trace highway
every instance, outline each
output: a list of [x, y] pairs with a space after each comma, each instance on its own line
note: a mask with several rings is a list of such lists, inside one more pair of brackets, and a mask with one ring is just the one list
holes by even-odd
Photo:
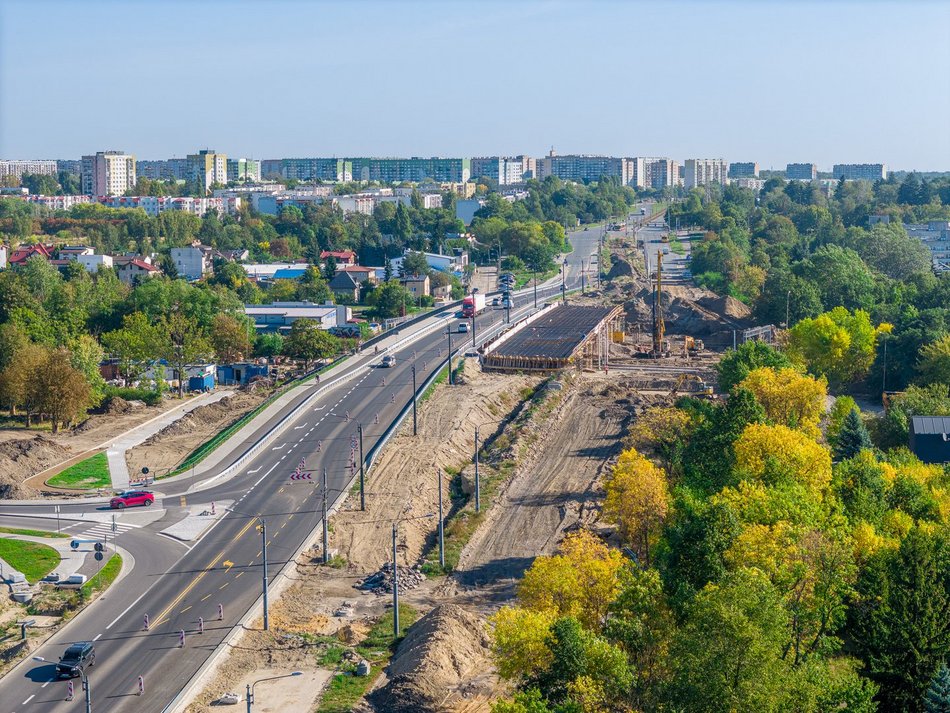
[[[95, 640], [97, 659], [89, 674], [93, 710], [146, 713], [164, 711], [221, 642], [255, 604], [261, 595], [263, 549], [266, 542], [269, 581], [295, 555], [321, 521], [322, 497], [318, 476], [327, 469], [329, 503], [343, 499], [352, 479], [351, 450], [361, 423], [367, 455], [412, 397], [412, 365], [416, 365], [418, 386], [444, 363], [448, 350], [448, 336], [441, 328], [393, 352], [396, 359], [393, 369], [373, 366], [328, 391], [309, 405], [283, 431], [235, 474], [199, 492], [185, 493], [196, 484], [191, 477], [155, 487], [162, 492], [166, 516], [152, 525], [123, 532], [118, 545], [134, 559], [134, 568], [123, 580], [85, 610], [33, 654], [55, 662], [71, 641]], [[53, 665], [25, 660], [0, 681], [0, 713], [23, 711], [71, 711], [83, 709], [82, 693], [76, 680], [76, 700], [65, 702], [66, 683], [53, 680]], [[181, 513], [186, 504], [233, 501], [232, 509], [192, 546], [177, 543], [156, 533]], [[566, 285], [568, 290], [580, 287], [581, 265], [598, 246], [599, 229], [571, 234], [574, 251], [566, 256]], [[0, 506], [0, 523], [50, 529], [50, 506]], [[476, 318], [478, 343], [490, 338], [503, 326], [504, 310], [488, 310]], [[452, 336], [453, 350], [472, 348], [472, 334], [456, 333], [459, 320], [448, 311], [442, 317]], [[532, 287], [516, 294], [511, 317], [513, 322], [533, 311]], [[539, 302], [560, 293], [559, 278], [538, 287]], [[289, 481], [290, 474], [300, 464], [314, 476], [314, 483]], [[279, 416], [290, 411], [311, 394], [316, 385], [304, 388]], [[353, 370], [380, 358], [368, 354], [351, 362]], [[91, 509], [87, 505], [63, 505], [64, 514]], [[145, 696], [136, 696], [139, 675], [145, 678]], [[368, 471], [367, 491], [373, 491], [373, 470]], [[262, 424], [259, 435], [273, 428], [272, 424]], [[149, 631], [144, 630], [144, 616], [150, 619]], [[223, 609], [223, 620], [218, 620], [219, 604]], [[265, 538], [257, 527], [264, 522]], [[203, 621], [203, 633], [199, 633], [199, 616]]]

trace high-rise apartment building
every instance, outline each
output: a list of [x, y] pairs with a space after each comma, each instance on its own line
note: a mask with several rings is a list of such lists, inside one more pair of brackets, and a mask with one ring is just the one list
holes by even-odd
[[7, 177], [13, 177], [18, 180], [25, 174], [34, 174], [51, 175], [55, 176], [57, 173], [57, 162], [54, 160], [0, 160], [0, 179]]
[[629, 158], [631, 179], [629, 185], [635, 186], [639, 188], [650, 188], [660, 190], [668, 186], [679, 185], [679, 167], [676, 162], [668, 158], [648, 157]]
[[510, 157], [506, 156], [476, 157], [471, 159], [471, 179], [485, 177], [493, 179], [500, 185], [511, 185], [523, 183], [527, 179], [535, 177], [536, 169], [536, 159], [523, 155]]
[[227, 174], [228, 182], [239, 182], [243, 183], [260, 181], [261, 175], [261, 161], [252, 159], [243, 158], [227, 160]]
[[617, 177], [623, 185], [631, 185], [634, 179], [635, 159], [597, 155], [556, 155], [552, 149], [547, 156], [537, 160], [537, 169], [538, 177], [543, 179], [549, 176], [554, 176], [562, 180], [586, 183], [599, 180], [604, 177]]
[[204, 149], [195, 154], [187, 155], [189, 174], [188, 179], [197, 181], [199, 185], [203, 186], [205, 193], [209, 192], [213, 184], [225, 185], [228, 181], [227, 170], [227, 156], [210, 149]]
[[759, 166], [757, 162], [735, 162], [729, 164], [728, 178], [757, 178], [759, 175]]
[[471, 158], [443, 158], [439, 157], [425, 158], [418, 157], [406, 158], [364, 158], [347, 158], [346, 161], [351, 163], [353, 180], [365, 181], [396, 182], [418, 182], [428, 179], [438, 182], [465, 183], [471, 178]]
[[689, 189], [713, 183], [726, 184], [728, 176], [728, 164], [722, 159], [687, 159], [685, 162], [684, 179], [685, 188]]
[[812, 181], [817, 179], [818, 170], [816, 163], [788, 163], [786, 167], [786, 179], [791, 180], [795, 180]]
[[870, 181], [885, 180], [887, 177], [886, 164], [834, 164], [832, 173], [834, 179], [838, 180], [842, 178], [846, 180], [866, 180]]
[[134, 155], [127, 154], [121, 151], [105, 151], [82, 157], [81, 180], [83, 194], [95, 196], [122, 195], [136, 185], [136, 163]]
[[286, 158], [278, 160], [262, 161], [262, 176], [268, 178], [282, 178], [306, 181], [317, 180], [321, 181], [344, 182], [353, 180], [352, 161], [334, 158]]
[[139, 177], [162, 181], [170, 181], [186, 180], [190, 178], [189, 170], [190, 164], [187, 158], [173, 158], [165, 160], [141, 160], [136, 162], [136, 172]]

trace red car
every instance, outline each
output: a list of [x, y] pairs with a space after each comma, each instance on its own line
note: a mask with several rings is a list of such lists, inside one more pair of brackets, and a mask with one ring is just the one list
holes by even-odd
[[146, 506], [151, 506], [155, 499], [153, 493], [146, 491], [126, 491], [112, 498], [110, 502], [110, 507], [114, 509], [121, 509], [126, 507], [139, 505]]

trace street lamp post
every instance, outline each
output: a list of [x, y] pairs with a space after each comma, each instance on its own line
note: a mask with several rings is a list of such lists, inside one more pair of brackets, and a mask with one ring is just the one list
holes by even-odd
[[534, 265], [533, 274], [533, 280], [534, 286], [533, 284], [534, 298], [534, 309], [537, 309], [537, 269]]
[[322, 476], [322, 528], [323, 550], [322, 560], [324, 564], [329, 563], [328, 538], [328, 497], [327, 470], [324, 466]]
[[453, 385], [454, 382], [452, 368], [452, 354], [451, 331], [451, 325], [447, 325], [446, 333], [448, 338], [448, 381], [449, 385]]
[[263, 630], [269, 630], [269, 609], [268, 588], [267, 565], [267, 547], [266, 524], [263, 516], [242, 512], [228, 507], [227, 510], [236, 514], [256, 519], [260, 523], [258, 528], [261, 532], [262, 544], [262, 587], [263, 609]]
[[254, 702], [254, 690], [257, 684], [263, 682], [298, 676], [302, 675], [302, 671], [295, 671], [291, 673], [279, 676], [271, 677], [260, 679], [246, 685], [246, 707], [247, 713], [252, 713], [252, 706]]
[[440, 567], [444, 568], [445, 564], [444, 553], [444, 529], [443, 506], [442, 473], [441, 469], [438, 469], [438, 515], [439, 519], [438, 526], [439, 554], [439, 559]]
[[359, 447], [360, 453], [360, 507], [361, 511], [365, 511], [365, 463], [363, 451], [363, 432], [362, 425], [358, 424]]
[[[81, 683], [85, 698], [85, 713], [91, 713], [91, 694], [89, 680], [87, 675], [83, 667], [79, 666], [76, 670], [79, 672]], [[34, 656], [33, 660], [38, 662], [51, 663], [56, 663], [41, 656]]]
[[412, 395], [413, 417], [413, 436], [417, 435], [417, 397], [416, 390], [417, 392], [416, 379], [416, 367], [414, 363], [411, 368], [412, 374]]
[[790, 302], [791, 290], [787, 290], [786, 311], [786, 317], [785, 324], [787, 329], [790, 328]]
[[565, 274], [567, 258], [565, 258], [561, 265], [562, 285], [561, 283], [562, 298], [562, 302], [566, 305], [566, 291]]

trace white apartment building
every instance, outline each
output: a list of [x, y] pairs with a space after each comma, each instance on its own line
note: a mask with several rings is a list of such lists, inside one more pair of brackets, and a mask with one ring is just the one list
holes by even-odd
[[517, 156], [501, 156], [479, 157], [471, 158], [471, 178], [487, 177], [497, 181], [499, 186], [520, 184], [529, 178], [536, 177], [537, 159], [523, 155]]
[[228, 182], [238, 182], [242, 183], [255, 182], [261, 180], [261, 161], [259, 160], [244, 158], [226, 159]]
[[18, 180], [25, 174], [57, 175], [57, 162], [54, 160], [0, 160], [0, 179], [10, 176], [14, 177]]
[[669, 186], [679, 185], [680, 181], [679, 172], [679, 165], [674, 161], [668, 158], [654, 157], [637, 157], [629, 159], [630, 165], [630, 185], [641, 188], [662, 189]]
[[184, 197], [128, 196], [117, 196], [109, 198], [100, 198], [99, 202], [108, 207], [114, 208], [143, 209], [149, 216], [154, 217], [168, 210], [175, 210], [203, 216], [210, 211], [215, 211], [220, 217], [226, 214], [233, 215], [240, 210], [242, 198], [238, 196], [206, 198]]
[[197, 280], [211, 271], [211, 263], [209, 253], [199, 247], [189, 246], [190, 247], [171, 248], [170, 255], [179, 276], [189, 280]]
[[866, 180], [871, 181], [886, 180], [887, 176], [886, 164], [835, 164], [832, 171], [833, 177], [837, 180], [843, 178], [846, 180]]
[[76, 256], [75, 260], [85, 268], [88, 273], [96, 273], [100, 268], [104, 267], [113, 268], [113, 258], [109, 255], [85, 254]]
[[189, 178], [196, 181], [203, 186], [206, 193], [210, 191], [212, 184], [218, 184], [225, 185], [228, 181], [228, 165], [227, 156], [216, 152], [212, 149], [202, 149], [197, 154], [187, 155], [189, 170]]
[[136, 182], [136, 161], [134, 156], [120, 151], [106, 151], [82, 157], [81, 182], [83, 194], [93, 196], [102, 196], [121, 195], [135, 186]]
[[724, 159], [689, 159], [685, 160], [684, 181], [686, 189], [690, 189], [708, 184], [715, 183], [726, 185], [728, 178], [728, 165]]

